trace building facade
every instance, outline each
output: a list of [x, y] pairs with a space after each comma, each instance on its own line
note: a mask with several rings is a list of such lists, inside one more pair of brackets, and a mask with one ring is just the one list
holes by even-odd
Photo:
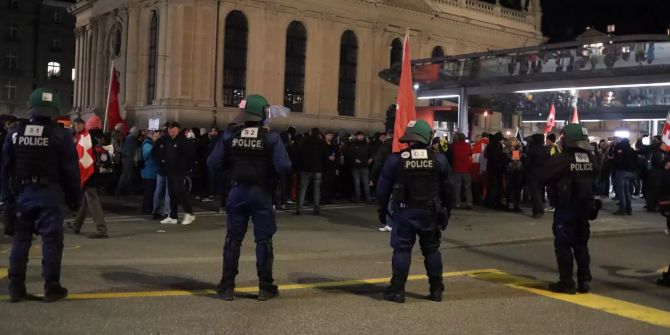
[[380, 79], [377, 73], [402, 59], [402, 38], [406, 31], [410, 31], [412, 59], [539, 44], [543, 40], [540, 32], [541, 12], [538, 0], [530, 1], [523, 11], [474, 0], [80, 0], [70, 10], [76, 17], [76, 73], [74, 107], [83, 113], [104, 114], [108, 82], [112, 66], [119, 72], [121, 91], [119, 97], [123, 112], [131, 124], [147, 127], [149, 119], [174, 120], [190, 126], [224, 126], [235, 116], [239, 102], [246, 94], [262, 94], [273, 104], [288, 106], [292, 111], [290, 118], [273, 121], [278, 125], [291, 124], [301, 128], [316, 127], [335, 129], [380, 129], [387, 106], [395, 102], [397, 87]]
[[40, 87], [49, 87], [60, 91], [63, 111], [71, 111], [73, 98], [74, 36], [75, 19], [67, 10], [76, 1], [31, 0], [1, 0], [0, 5], [0, 30], [1, 34], [0, 54], [0, 114], [13, 114], [25, 117], [27, 98], [34, 89]]

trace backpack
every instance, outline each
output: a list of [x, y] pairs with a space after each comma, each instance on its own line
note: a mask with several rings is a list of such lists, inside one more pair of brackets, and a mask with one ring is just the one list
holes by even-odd
[[145, 161], [143, 153], [143, 149], [144, 143], [141, 143], [136, 150], [134, 157], [134, 162], [135, 166], [139, 169], [143, 169], [145, 166]]
[[112, 156], [110, 154], [107, 148], [101, 145], [96, 145], [95, 147], [96, 161], [95, 159], [96, 169], [100, 174], [104, 174], [113, 172]]

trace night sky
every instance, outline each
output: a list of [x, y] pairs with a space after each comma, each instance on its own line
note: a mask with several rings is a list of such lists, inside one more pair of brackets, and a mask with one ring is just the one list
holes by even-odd
[[666, 34], [666, 29], [670, 27], [670, 0], [541, 0], [543, 12], [543, 20], [542, 33], [549, 38], [549, 43], [572, 41], [585, 30], [586, 26], [592, 26], [600, 31], [605, 32], [608, 24], [616, 24], [616, 30], [615, 35], [642, 34]]

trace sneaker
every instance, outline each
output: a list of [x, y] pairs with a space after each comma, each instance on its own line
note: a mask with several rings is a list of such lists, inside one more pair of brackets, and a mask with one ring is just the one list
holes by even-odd
[[206, 198], [202, 198], [202, 202], [210, 202], [214, 201], [214, 197], [204, 197]]
[[220, 214], [225, 214], [225, 208], [223, 207], [219, 207], [218, 212]]
[[590, 281], [582, 281], [584, 282], [579, 282], [577, 288], [577, 292], [582, 293], [586, 293], [590, 292]]
[[383, 299], [389, 301], [399, 303], [404, 303], [405, 301], [405, 292], [403, 291], [395, 291], [390, 289], [390, 286], [383, 294]]
[[547, 212], [554, 212], [555, 210], [555, 208], [553, 207], [548, 207], [544, 210]]
[[576, 290], [574, 282], [570, 283], [559, 281], [560, 282], [553, 283], [548, 285], [548, 289], [553, 292], [559, 293], [570, 294], [576, 294]]
[[52, 284], [45, 285], [44, 293], [44, 297], [43, 301], [46, 303], [54, 302], [58, 300], [64, 299], [68, 294], [68, 290], [60, 285], [59, 283], [54, 283]]
[[258, 299], [260, 301], [266, 301], [274, 298], [278, 296], [279, 292], [275, 290], [274, 291], [270, 291], [262, 289], [259, 290]]
[[168, 217], [159, 222], [162, 224], [178, 224], [178, 220], [176, 219], [170, 218], [172, 217]]
[[234, 289], [232, 288], [228, 288], [221, 291], [219, 291], [218, 294], [221, 299], [225, 301], [233, 301], [234, 299]]
[[194, 197], [196, 201], [200, 201], [201, 199], [201, 197], [200, 196], [196, 196]]
[[386, 225], [377, 229], [381, 232], [388, 232], [392, 231], [392, 228], [388, 225]]
[[191, 224], [195, 221], [196, 217], [196, 216], [186, 213], [181, 223], [183, 225], [187, 225]]

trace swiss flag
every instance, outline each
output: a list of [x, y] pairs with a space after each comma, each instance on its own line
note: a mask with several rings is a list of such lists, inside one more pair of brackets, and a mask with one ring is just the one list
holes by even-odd
[[396, 117], [394, 127], [393, 148], [393, 152], [399, 152], [408, 146], [399, 142], [399, 140], [404, 134], [405, 129], [409, 122], [416, 119], [416, 113], [414, 101], [412, 76], [411, 69], [410, 56], [409, 31], [405, 35], [403, 57], [397, 102]]
[[666, 121], [662, 130], [662, 141], [667, 145], [665, 146], [670, 146], [670, 111], [666, 117]]
[[551, 131], [555, 125], [555, 115], [556, 113], [555, 108], [553, 103], [552, 102], [548, 118], [547, 119], [546, 125], [544, 129], [544, 134], [546, 135], [551, 132]]
[[79, 160], [80, 180], [82, 186], [94, 173], [95, 169], [94, 165], [95, 159], [93, 144], [90, 134], [85, 130], [76, 135], [75, 139], [76, 143], [76, 149], [78, 156]]
[[573, 111], [572, 116], [570, 123], [573, 124], [578, 124], [579, 122], [577, 107], [573, 107]]
[[120, 110], [120, 106], [119, 102], [118, 95], [120, 91], [120, 85], [118, 79], [118, 74], [115, 68], [113, 66], [111, 75], [108, 95], [107, 112], [107, 121], [106, 125], [107, 131], [111, 131], [115, 126], [115, 125], [120, 123], [123, 124], [123, 133], [127, 132], [127, 124], [125, 120], [121, 117]]

